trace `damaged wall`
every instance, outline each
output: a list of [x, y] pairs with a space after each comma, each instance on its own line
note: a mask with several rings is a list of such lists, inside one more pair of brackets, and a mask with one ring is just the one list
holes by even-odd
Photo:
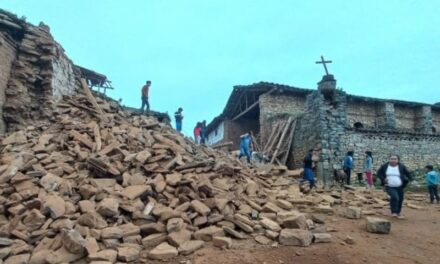
[[6, 132], [6, 124], [2, 118], [3, 114], [3, 107], [6, 100], [5, 93], [7, 86], [12, 65], [16, 57], [17, 49], [15, 40], [6, 32], [0, 32], [0, 59], [1, 63], [0, 64], [0, 134]]
[[53, 38], [48, 27], [42, 23], [38, 26], [32, 25], [5, 11], [0, 10], [3, 19], [0, 25], [1, 40], [5, 43], [0, 48], [0, 58], [5, 58], [6, 64], [2, 63], [0, 85], [5, 98], [1, 101], [3, 124], [6, 124], [1, 132], [18, 130], [33, 123], [37, 120], [50, 118], [50, 109], [55, 101], [60, 99], [63, 94], [75, 94], [80, 86], [79, 75], [75, 73], [73, 64], [65, 54], [62, 48]]

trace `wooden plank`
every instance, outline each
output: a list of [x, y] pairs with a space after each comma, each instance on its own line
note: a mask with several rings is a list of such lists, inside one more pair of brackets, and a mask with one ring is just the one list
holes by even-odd
[[280, 124], [278, 123], [274, 126], [276, 127], [273, 127], [270, 135], [266, 142], [266, 143], [263, 149], [263, 152], [266, 152], [269, 146], [271, 141], [273, 138], [275, 133], [279, 127]]
[[89, 101], [93, 106], [97, 112], [101, 115], [101, 119], [105, 119], [104, 113], [100, 107], [99, 106], [96, 100], [90, 90], [84, 78], [81, 78], [81, 83], [84, 91]]
[[95, 122], [94, 121], [93, 128], [94, 135], [96, 146], [96, 147], [95, 151], [98, 152], [101, 150], [102, 146], [102, 142], [100, 133], [100, 129], [99, 125]]
[[283, 131], [277, 145], [275, 150], [272, 156], [271, 162], [272, 164], [275, 160], [277, 156], [277, 154], [281, 146], [289, 128], [292, 122], [293, 117], [289, 117], [289, 118]]
[[278, 141], [277, 141], [280, 136], [282, 133], [282, 128], [285, 127], [286, 123], [287, 122], [282, 122], [279, 126], [277, 131], [274, 136], [267, 150], [266, 151], [267, 154], [271, 154], [273, 149], [275, 145]]
[[290, 134], [287, 143], [288, 141], [288, 147], [286, 152], [285, 155], [281, 161], [284, 164], [286, 164], [289, 154], [290, 151], [292, 147], [293, 143], [294, 132], [295, 132], [297, 120], [295, 118], [295, 120], [291, 128]]

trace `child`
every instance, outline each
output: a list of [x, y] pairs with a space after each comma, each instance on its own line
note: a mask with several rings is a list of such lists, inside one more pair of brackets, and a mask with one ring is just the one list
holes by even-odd
[[427, 173], [426, 174], [426, 181], [427, 183], [430, 196], [430, 200], [432, 204], [434, 201], [434, 197], [436, 200], [438, 204], [440, 200], [438, 193], [439, 178], [440, 178], [438, 173], [435, 171], [434, 170], [432, 165], [427, 165], [425, 168]]

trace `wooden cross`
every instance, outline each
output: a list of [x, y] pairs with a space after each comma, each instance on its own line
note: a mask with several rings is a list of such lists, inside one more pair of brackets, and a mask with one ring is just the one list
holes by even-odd
[[327, 75], [329, 74], [326, 66], [326, 63], [332, 63], [332, 61], [325, 61], [323, 56], [321, 56], [321, 61], [317, 61], [316, 64], [323, 64], [326, 74]]

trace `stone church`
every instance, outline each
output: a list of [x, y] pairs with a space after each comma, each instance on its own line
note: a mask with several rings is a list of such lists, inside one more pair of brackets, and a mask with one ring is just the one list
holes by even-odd
[[334, 170], [341, 168], [341, 162], [347, 151], [353, 150], [355, 154], [356, 172], [361, 173], [365, 151], [369, 150], [373, 152], [375, 170], [379, 167], [382, 162], [386, 161], [389, 154], [394, 153], [400, 155], [403, 162], [413, 170], [422, 168], [427, 164], [440, 164], [440, 104], [433, 105], [422, 103], [374, 98], [352, 95], [336, 88], [336, 81], [333, 75], [326, 74], [318, 84], [317, 89], [306, 89], [272, 83], [262, 82], [245, 86], [235, 86], [227, 102], [223, 112], [210, 123], [207, 128], [209, 144], [216, 145], [232, 141], [232, 149], [238, 149], [239, 135], [250, 131], [261, 145], [265, 144], [270, 136], [270, 132], [275, 123], [288, 117], [295, 117], [296, 123], [292, 139], [289, 158], [286, 163], [290, 168], [298, 168], [302, 166], [302, 160], [307, 151], [312, 148], [318, 151], [320, 160], [317, 165], [317, 174], [324, 182], [332, 180]]

